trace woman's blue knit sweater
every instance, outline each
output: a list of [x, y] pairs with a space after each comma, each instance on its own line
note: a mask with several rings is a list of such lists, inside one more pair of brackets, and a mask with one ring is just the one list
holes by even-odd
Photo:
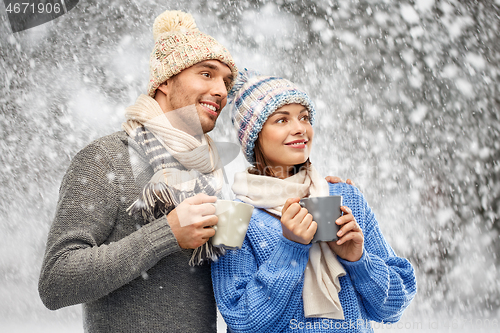
[[216, 300], [220, 311], [228, 327], [228, 332], [344, 332], [373, 332], [370, 321], [389, 323], [397, 322], [416, 294], [416, 282], [413, 268], [408, 260], [396, 256], [393, 250], [384, 238], [372, 211], [358, 189], [344, 183], [330, 184], [330, 195], [343, 195], [343, 204], [350, 208], [364, 235], [364, 253], [358, 262], [349, 262], [338, 258], [347, 272], [346, 276], [340, 278], [341, 288], [339, 296], [343, 308], [345, 320], [304, 317], [302, 294], [304, 272], [309, 256], [308, 252], [311, 245], [304, 245], [288, 240], [282, 236], [281, 222], [261, 209], [255, 208], [242, 249], [229, 252], [212, 265], [212, 278]]

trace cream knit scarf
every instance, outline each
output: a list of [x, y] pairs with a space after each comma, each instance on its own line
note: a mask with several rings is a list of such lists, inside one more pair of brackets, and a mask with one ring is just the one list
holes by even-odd
[[[307, 169], [303, 169], [294, 175], [285, 179], [251, 174], [247, 171], [236, 174], [232, 188], [237, 198], [258, 208], [264, 209], [281, 217], [281, 212], [287, 199], [291, 197], [328, 196], [329, 192], [328, 183], [319, 174], [312, 165]], [[304, 275], [303, 300], [305, 317], [318, 317], [344, 320], [343, 310], [338, 295], [340, 288], [339, 277], [346, 275], [344, 268], [338, 261], [336, 256], [325, 242], [312, 244], [309, 253], [309, 258]]]
[[[201, 141], [189, 134], [172, 126], [157, 102], [152, 98], [146, 95], [140, 95], [135, 104], [127, 108], [125, 115], [127, 121], [121, 125], [132, 140], [136, 141], [142, 148], [155, 174], [144, 188], [142, 194], [129, 208], [129, 214], [141, 213], [146, 220], [151, 220], [165, 214], [178, 205], [186, 198], [202, 193], [218, 196], [223, 186], [224, 179], [222, 167], [215, 144], [208, 135], [202, 136]], [[209, 259], [213, 259], [225, 251], [213, 247], [209, 241], [195, 250], [189, 265], [197, 265]], [[185, 110], [175, 110], [180, 113]]]

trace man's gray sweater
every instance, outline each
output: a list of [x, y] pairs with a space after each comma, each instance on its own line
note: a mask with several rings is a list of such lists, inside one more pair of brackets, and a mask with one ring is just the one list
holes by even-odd
[[138, 145], [123, 132], [118, 132], [92, 142], [75, 156], [62, 182], [56, 215], [50, 230], [39, 283], [39, 291], [42, 301], [51, 310], [82, 303], [85, 332], [142, 332], [216, 332], [216, 308], [211, 282], [209, 265], [190, 267], [188, 263], [193, 251], [180, 248], [164, 216], [147, 224], [143, 219], [130, 217], [126, 210], [138, 197], [141, 190], [154, 174]]

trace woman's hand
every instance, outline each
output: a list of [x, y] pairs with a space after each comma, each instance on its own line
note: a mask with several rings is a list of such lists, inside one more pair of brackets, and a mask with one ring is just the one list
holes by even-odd
[[313, 220], [312, 215], [308, 213], [308, 209], [302, 208], [299, 204], [300, 198], [288, 198], [282, 210], [282, 215], [281, 220], [283, 236], [288, 239], [301, 244], [309, 244], [317, 231], [317, 224]]
[[[326, 181], [330, 183], [339, 183], [344, 182], [342, 178], [335, 176], [329, 176], [325, 177]], [[354, 182], [350, 179], [347, 179], [346, 183], [353, 186], [356, 186]]]
[[341, 206], [341, 209], [344, 213], [344, 215], [338, 218], [335, 223], [341, 227], [337, 234], [339, 240], [335, 242], [335, 241], [328, 242], [329, 247], [342, 259], [353, 262], [359, 260], [363, 254], [364, 240], [363, 232], [352, 214], [351, 209], [346, 206]]

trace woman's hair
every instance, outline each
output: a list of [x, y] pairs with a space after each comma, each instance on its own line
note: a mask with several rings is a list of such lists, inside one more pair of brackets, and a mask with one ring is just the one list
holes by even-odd
[[[273, 177], [276, 177], [265, 156], [260, 145], [259, 137], [255, 142], [255, 146], [253, 150], [254, 156], [254, 162], [252, 166], [249, 170], [249, 173], [257, 175], [261, 175]], [[311, 163], [309, 157], [304, 163], [298, 164], [293, 167], [291, 176], [299, 172], [303, 168], [308, 168]]]

